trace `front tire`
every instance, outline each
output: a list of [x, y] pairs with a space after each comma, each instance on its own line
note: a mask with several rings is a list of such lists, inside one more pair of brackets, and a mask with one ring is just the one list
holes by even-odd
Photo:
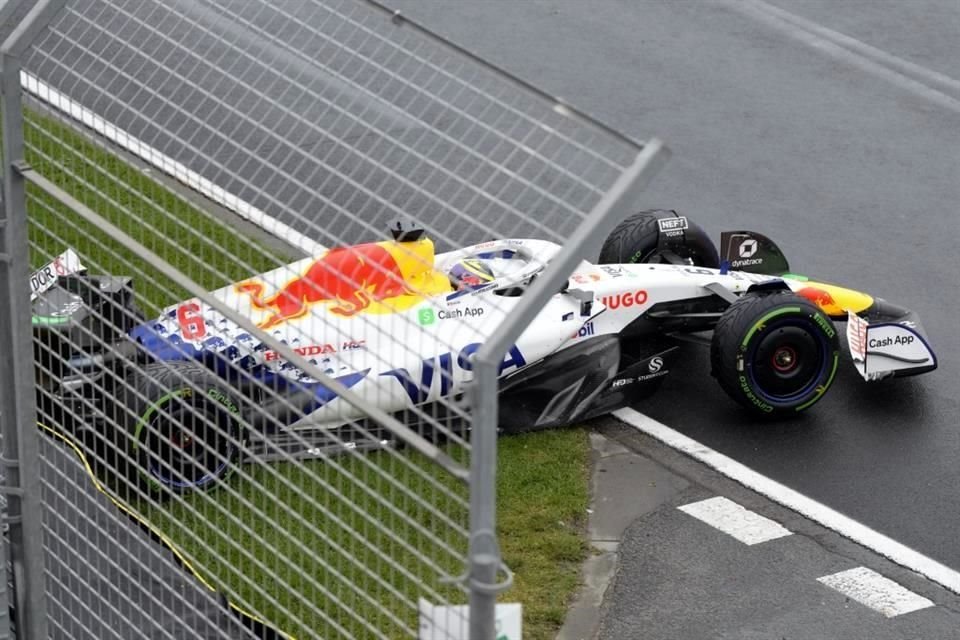
[[228, 476], [240, 455], [240, 431], [239, 418], [241, 402], [238, 393], [197, 361], [169, 361], [148, 365], [135, 374], [125, 398], [129, 423], [126, 430], [129, 456], [135, 461], [137, 473], [150, 489], [185, 493], [209, 489]]
[[[598, 262], [602, 264], [625, 264], [661, 262], [661, 256], [658, 252], [660, 230], [658, 220], [665, 218], [673, 219], [677, 217], [677, 212], [670, 210], [644, 210], [631, 215], [614, 228], [602, 246]], [[698, 225], [688, 219], [683, 244], [673, 248], [674, 252], [681, 258], [688, 260], [692, 266], [711, 268], [719, 268], [719, 257], [716, 247], [705, 231]]]
[[789, 291], [777, 291], [763, 294], [745, 294], [725, 311], [716, 325], [711, 347], [711, 362], [714, 375], [725, 392], [742, 405], [761, 415], [777, 416], [794, 415], [807, 409], [821, 399], [833, 382], [839, 357], [839, 344], [837, 332], [832, 322], [813, 304]]

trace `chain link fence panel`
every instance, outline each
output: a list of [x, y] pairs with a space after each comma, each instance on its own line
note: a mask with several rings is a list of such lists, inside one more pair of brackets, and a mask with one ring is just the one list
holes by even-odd
[[[38, 472], [43, 486], [47, 616], [55, 637], [132, 637], [177, 637], [188, 626], [200, 637], [418, 637], [418, 600], [463, 605], [470, 524], [471, 409], [466, 403], [472, 356], [516, 308], [521, 297], [471, 298], [469, 254], [457, 251], [488, 240], [520, 287], [530, 274], [508, 265], [523, 244], [503, 244], [503, 238], [534, 238], [563, 244], [637, 157], [641, 147], [375, 3], [356, 0], [70, 0], [23, 56], [24, 124], [36, 401], [43, 442]], [[523, 367], [530, 356], [515, 346], [504, 357], [501, 374]]]

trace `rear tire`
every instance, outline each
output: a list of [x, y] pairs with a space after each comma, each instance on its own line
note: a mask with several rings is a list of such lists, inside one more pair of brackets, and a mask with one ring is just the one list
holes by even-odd
[[839, 344], [837, 332], [831, 320], [810, 302], [788, 291], [745, 294], [726, 310], [715, 327], [711, 348], [711, 362], [714, 375], [725, 392], [742, 405], [761, 415], [777, 416], [794, 415], [807, 409], [821, 399], [833, 382], [839, 356]]
[[[677, 217], [676, 211], [667, 210], [645, 210], [631, 215], [614, 228], [602, 246], [598, 262], [602, 264], [625, 264], [659, 262], [658, 246], [659, 232], [658, 219]], [[712, 268], [719, 268], [719, 256], [715, 245], [703, 229], [698, 225], [688, 219], [688, 227], [684, 233], [684, 243], [673, 250], [679, 257], [690, 260], [693, 266]]]
[[127, 411], [127, 451], [137, 468], [128, 477], [137, 475], [152, 490], [164, 490], [180, 493], [207, 490], [228, 476], [234, 468], [240, 453], [240, 416], [241, 397], [236, 391], [198, 362], [188, 361], [169, 361], [147, 365], [135, 374], [125, 395]]

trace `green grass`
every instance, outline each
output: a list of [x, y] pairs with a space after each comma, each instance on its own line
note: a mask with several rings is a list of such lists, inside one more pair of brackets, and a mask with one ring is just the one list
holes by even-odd
[[[341, 457], [335, 466], [322, 461], [249, 468], [249, 477], [232, 476], [226, 489], [142, 508], [144, 515], [193, 561], [207, 580], [227, 593], [243, 609], [256, 612], [296, 638], [312, 637], [312, 633], [340, 625], [353, 637], [365, 637], [367, 631], [352, 613], [362, 609], [364, 619], [393, 637], [406, 637], [406, 629], [416, 629], [415, 597], [427, 584], [451, 603], [465, 603], [463, 593], [439, 583], [437, 574], [399, 545], [402, 540], [442, 563], [449, 576], [461, 573], [465, 539], [448, 528], [427, 509], [415, 505], [391, 485], [377, 478], [360, 458]], [[498, 534], [505, 562], [515, 573], [515, 585], [500, 600], [524, 604], [524, 638], [553, 638], [564, 619], [569, 601], [579, 582], [579, 569], [587, 551], [584, 534], [590, 445], [584, 429], [571, 429], [500, 438], [498, 477]], [[358, 477], [393, 504], [405, 505], [404, 513], [458, 553], [442, 555], [415, 527], [386, 512], [382, 504], [344, 480], [348, 473]], [[418, 475], [391, 462], [388, 453], [366, 454], [366, 461], [388, 472], [406, 487], [427, 488]], [[419, 469], [461, 494], [461, 486], [433, 465], [409, 453]], [[369, 524], [359, 512], [373, 513], [390, 531], [389, 536]], [[280, 593], [259, 586], [286, 580], [296, 591]], [[357, 584], [386, 611], [378, 610], [348, 587]], [[449, 507], [444, 511], [464, 523], [466, 513]], [[399, 589], [409, 600], [390, 592], [380, 581]], [[331, 540], [344, 547], [340, 550], [331, 549]], [[377, 550], [385, 551], [390, 560], [378, 557]], [[359, 568], [370, 567], [376, 579]], [[399, 566], [409, 573], [409, 578], [395, 569]]]
[[[415, 629], [415, 620], [405, 613], [423, 584], [439, 588], [447, 600], [458, 596], [452, 588], [438, 586], [435, 573], [414, 555], [419, 552], [444, 558], [443, 567], [448, 574], [459, 573], [455, 555], [433, 552], [424, 531], [462, 554], [461, 537], [423, 506], [417, 504], [399, 487], [413, 487], [413, 495], [424, 492], [423, 480], [412, 470], [399, 468], [386, 452], [377, 452], [364, 458], [343, 456], [332, 463], [314, 461], [298, 464], [250, 465], [244, 477], [235, 474], [228, 486], [208, 495], [196, 495], [145, 509], [143, 513], [201, 568], [201, 573], [246, 610], [254, 611], [295, 637], [328, 636], [337, 624], [351, 637], [369, 636], [365, 623], [401, 636], [404, 625]], [[416, 468], [456, 490], [453, 479], [445, 479], [424, 460], [416, 460]], [[405, 504], [402, 517], [389, 511], [378, 497], [390, 504]], [[375, 471], [384, 470], [399, 483], [391, 484]], [[285, 583], [289, 591], [266, 586]]]
[[[222, 221], [200, 211], [143, 172], [59, 121], [27, 111], [25, 117], [26, 160], [35, 170], [200, 284], [211, 290], [228, 283], [287, 263], [289, 258], [241, 236]], [[39, 190], [28, 185], [29, 235], [32, 267], [40, 266], [67, 247], [75, 248], [93, 272], [132, 275], [139, 280], [136, 290], [145, 311], [155, 313], [162, 307], [190, 296], [176, 285], [160, 279], [153, 268], [128, 248]]]
[[[467, 489], [433, 465], [405, 451], [410, 467], [384, 452], [355, 457], [342, 456], [333, 463], [249, 465], [229, 480], [229, 486], [208, 494], [138, 508], [184, 552], [200, 575], [229, 595], [232, 601], [301, 639], [339, 624], [349, 634], [365, 638], [363, 619], [399, 638], [416, 628], [416, 610], [410, 606], [428, 585], [442, 600], [466, 602], [462, 592], [439, 582], [437, 568], [417, 559], [418, 553], [430, 557], [449, 575], [461, 574], [466, 538], [411, 496], [440, 500], [437, 485], [464, 499]], [[515, 573], [515, 586], [500, 599], [524, 604], [524, 636], [529, 639], [552, 638], [562, 622], [586, 553], [584, 526], [587, 503], [588, 438], [582, 428], [501, 438], [498, 471], [498, 533], [504, 559]], [[256, 243], [241, 239], [225, 224], [204, 214], [139, 170], [58, 121], [30, 112], [26, 113], [27, 161], [39, 172], [210, 290], [289, 261]], [[31, 186], [29, 193], [31, 260], [35, 268], [71, 245], [94, 272], [134, 275], [139, 301], [149, 315], [187, 295], [179, 288], [156, 278], [154, 270], [133, 252]], [[443, 498], [440, 510], [463, 529], [468, 515], [460, 502]], [[376, 607], [348, 587], [352, 582], [377, 602]], [[372, 513], [391, 533], [366, 519], [364, 512]], [[400, 510], [395, 513], [376, 498], [381, 495]], [[366, 494], [351, 477], [374, 489]], [[448, 544], [450, 553], [437, 552], [438, 544]], [[379, 558], [377, 550], [384, 550], [391, 560]], [[273, 588], [282, 581], [290, 588]]]
[[498, 532], [503, 557], [515, 574], [515, 585], [502, 599], [524, 603], [524, 639], [553, 638], [563, 622], [573, 594], [580, 582], [580, 569], [588, 551], [585, 533], [588, 502], [588, 484], [590, 460], [590, 446], [586, 429], [556, 430], [499, 439], [498, 494]]

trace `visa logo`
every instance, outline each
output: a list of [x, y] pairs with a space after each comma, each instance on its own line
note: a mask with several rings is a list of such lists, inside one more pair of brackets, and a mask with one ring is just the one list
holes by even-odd
[[[472, 343], [465, 346], [456, 354], [449, 352], [422, 360], [419, 379], [415, 378], [406, 368], [398, 368], [379, 374], [383, 376], [393, 376], [399, 381], [413, 404], [421, 404], [427, 400], [431, 391], [439, 386], [439, 393], [441, 397], [449, 395], [453, 386], [455, 366], [458, 371], [472, 371], [471, 355], [481, 348], [482, 343]], [[499, 374], [511, 368], [520, 368], [526, 365], [525, 358], [515, 344], [509, 350], [499, 368]]]

